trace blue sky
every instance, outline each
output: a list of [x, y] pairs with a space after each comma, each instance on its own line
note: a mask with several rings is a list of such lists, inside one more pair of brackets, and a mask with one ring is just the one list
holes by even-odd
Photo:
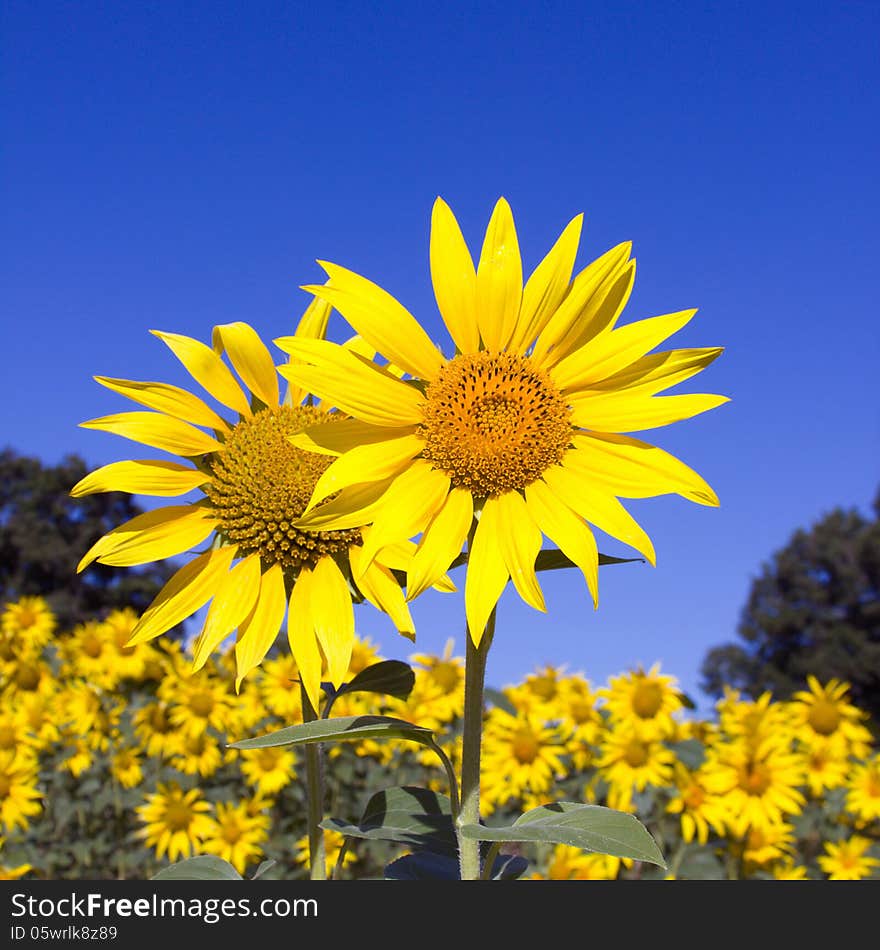
[[[95, 374], [186, 383], [174, 359], [147, 331], [153, 327], [208, 338], [213, 324], [247, 319], [268, 339], [290, 333], [309, 299], [298, 286], [322, 279], [315, 259], [330, 259], [365, 274], [393, 293], [441, 339], [428, 271], [428, 224], [435, 195], [451, 203], [474, 250], [499, 194], [513, 206], [527, 270], [535, 265], [571, 216], [586, 213], [579, 267], [621, 240], [632, 239], [639, 272], [625, 320], [698, 306], [698, 317], [672, 340], [675, 346], [726, 346], [722, 359], [681, 391], [722, 391], [733, 400], [718, 410], [645, 436], [700, 470], [722, 498], [718, 511], [669, 497], [630, 503], [658, 548], [658, 564], [603, 568], [599, 611], [590, 609], [581, 579], [569, 573], [544, 577], [549, 613], [540, 615], [506, 593], [488, 674], [494, 685], [512, 682], [542, 663], [565, 664], [599, 682], [633, 665], [657, 661], [697, 698], [698, 668], [707, 649], [732, 637], [752, 576], [793, 531], [840, 504], [867, 510], [878, 486], [877, 329], [878, 6], [873, 3], [634, 3], [618, 6], [556, 3], [404, 4], [321, 3], [12, 3], [2, 11], [2, 205], [3, 443], [52, 462], [73, 451], [95, 465], [131, 456], [132, 443], [76, 428], [79, 421], [127, 408], [90, 379]], [[463, 648], [461, 597], [427, 594], [414, 605], [421, 650], [441, 650], [448, 636]], [[365, 608], [358, 626], [390, 656], [406, 657], [410, 648]], [[621, 555], [627, 549], [607, 539], [601, 549]]]

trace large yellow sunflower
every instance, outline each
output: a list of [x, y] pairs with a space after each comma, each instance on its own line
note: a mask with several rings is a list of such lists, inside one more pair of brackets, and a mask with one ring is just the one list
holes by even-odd
[[[721, 348], [651, 351], [693, 318], [693, 309], [616, 327], [632, 287], [635, 267], [629, 242], [616, 246], [571, 279], [583, 216], [574, 219], [525, 283], [512, 212], [503, 197], [494, 208], [476, 268], [451, 210], [440, 198], [434, 204], [430, 243], [431, 276], [439, 309], [456, 350], [447, 358], [397, 299], [364, 277], [335, 264], [320, 262], [330, 279], [323, 285], [304, 288], [335, 307], [369, 346], [389, 360], [402, 376], [326, 340], [285, 337], [275, 343], [292, 357], [280, 374], [353, 418], [337, 425], [307, 428], [294, 442], [302, 448], [336, 458], [317, 481], [305, 516], [296, 523], [304, 530], [346, 530], [372, 521], [355, 573], [359, 576], [386, 545], [422, 534], [407, 577], [410, 599], [439, 579], [457, 558], [479, 515], [471, 543], [464, 602], [471, 636], [477, 645], [508, 578], [529, 605], [546, 609], [534, 566], [545, 534], [580, 568], [596, 603], [598, 552], [589, 524], [634, 547], [654, 563], [653, 543], [618, 499], [676, 493], [702, 505], [718, 505], [716, 494], [698, 474], [664, 451], [623, 433], [655, 428], [700, 414], [727, 401], [720, 395], [655, 395], [701, 371], [720, 354]], [[319, 508], [318, 504], [338, 491], [340, 495]]]
[[[236, 629], [236, 685], [262, 661], [278, 635], [289, 607], [287, 630], [292, 651], [313, 704], [317, 706], [324, 661], [328, 679], [340, 686], [348, 669], [354, 638], [351, 579], [356, 574], [359, 595], [390, 615], [400, 632], [411, 637], [415, 628], [394, 571], [407, 569], [415, 546], [396, 545], [365, 562], [362, 556], [367, 529], [305, 530], [295, 526], [331, 458], [293, 446], [290, 436], [323, 420], [345, 427], [342, 417], [310, 404], [306, 392], [293, 385], [282, 401], [272, 355], [251, 326], [240, 322], [214, 327], [213, 348], [183, 335], [154, 331], [207, 393], [235, 414], [230, 422], [195, 394], [168, 384], [95, 377], [105, 387], [153, 410], [116, 414], [82, 423], [83, 427], [113, 433], [184, 458], [187, 464], [154, 459], [111, 463], [89, 474], [72, 489], [74, 497], [110, 490], [164, 497], [200, 491], [198, 499], [142, 513], [99, 539], [79, 562], [79, 572], [95, 561], [113, 566], [130, 566], [175, 556], [207, 544], [168, 581], [134, 627], [128, 647], [158, 637], [212, 601], [203, 628], [194, 645], [195, 670]], [[331, 307], [315, 300], [301, 319], [295, 339], [323, 337]], [[225, 353], [247, 390], [247, 394], [222, 358]]]

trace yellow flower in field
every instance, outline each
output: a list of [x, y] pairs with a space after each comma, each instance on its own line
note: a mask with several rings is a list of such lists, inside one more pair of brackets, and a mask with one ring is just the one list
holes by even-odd
[[808, 871], [805, 866], [796, 864], [793, 859], [788, 858], [780, 861], [773, 865], [771, 872], [774, 879], [779, 880], [805, 880], [809, 879]]
[[0, 823], [3, 831], [7, 832], [17, 828], [25, 830], [29, 827], [30, 819], [41, 812], [41, 794], [37, 787], [38, 778], [36, 760], [32, 754], [24, 749], [0, 751]]
[[[326, 863], [329, 873], [332, 873], [337, 864], [344, 840], [344, 836], [337, 832], [330, 830], [324, 830], [324, 839]], [[306, 868], [310, 867], [309, 839], [307, 835], [297, 840], [295, 844], [295, 863]], [[357, 856], [351, 850], [347, 850], [343, 858], [343, 867], [347, 867], [357, 861]]]
[[38, 596], [24, 596], [17, 601], [7, 603], [0, 618], [0, 630], [16, 655], [38, 653], [49, 641], [56, 628], [56, 618], [45, 599]]
[[183, 732], [177, 734], [176, 752], [170, 756], [170, 764], [181, 773], [189, 775], [198, 775], [205, 779], [212, 776], [222, 764], [224, 759], [218, 740], [206, 732]]
[[4, 865], [0, 865], [0, 880], [17, 880], [22, 878], [26, 874], [33, 870], [33, 865], [26, 863], [13, 867], [8, 867]]
[[111, 690], [115, 688], [120, 676], [116, 661], [118, 655], [108, 630], [97, 621], [88, 621], [77, 625], [61, 645], [61, 656], [74, 676], [82, 678], [92, 685]]
[[268, 836], [270, 821], [268, 814], [253, 813], [250, 802], [245, 801], [236, 805], [231, 803], [217, 803], [215, 807], [215, 816], [212, 820], [210, 831], [205, 835], [201, 848], [204, 853], [213, 854], [229, 862], [239, 873], [243, 875], [249, 863], [262, 857], [263, 852], [261, 846]]
[[727, 812], [721, 797], [711, 792], [707, 786], [706, 773], [701, 769], [691, 771], [679, 763], [675, 763], [675, 784], [677, 794], [667, 803], [667, 812], [674, 814], [680, 814], [681, 832], [683, 840], [688, 843], [695, 840], [702, 845], [708, 841], [710, 830], [719, 836], [723, 836], [726, 830]]
[[606, 723], [597, 705], [597, 697], [588, 681], [578, 675], [564, 678], [560, 685], [560, 693], [556, 707], [556, 714], [559, 718], [563, 729], [567, 732], [566, 748], [572, 759], [572, 766], [575, 771], [583, 771], [592, 765], [606, 727]]
[[247, 750], [240, 750], [239, 755], [240, 770], [246, 782], [255, 788], [257, 792], [263, 795], [272, 796], [289, 784], [296, 777], [294, 753], [287, 747], [270, 747], [261, 749]]
[[93, 765], [95, 757], [95, 747], [86, 740], [71, 734], [64, 736], [66, 749], [68, 753], [59, 763], [58, 768], [70, 773], [74, 778], [78, 778]]
[[866, 853], [872, 845], [872, 840], [856, 834], [850, 838], [836, 843], [828, 841], [824, 844], [825, 853], [817, 858], [821, 870], [827, 874], [829, 880], [843, 880], [856, 881], [872, 876], [874, 869], [880, 867], [880, 861]]
[[808, 743], [804, 753], [806, 768], [806, 783], [813, 798], [821, 798], [828, 790], [845, 785], [850, 771], [849, 757], [845, 745], [829, 739], [824, 740], [814, 739]]
[[[476, 269], [452, 211], [438, 198], [433, 209], [430, 246], [431, 276], [440, 312], [455, 345], [455, 354], [447, 359], [412, 315], [388, 293], [362, 276], [335, 264], [320, 262], [330, 280], [305, 289], [335, 307], [368, 345], [402, 371], [406, 379], [329, 341], [286, 337], [275, 342], [293, 358], [279, 372], [352, 418], [335, 426], [312, 426], [294, 440], [297, 446], [337, 458], [319, 478], [300, 528], [342, 530], [373, 522], [354, 576], [359, 575], [386, 546], [422, 534], [406, 579], [409, 599], [440, 579], [460, 553], [479, 514], [470, 549], [464, 602], [471, 636], [477, 643], [509, 578], [528, 605], [545, 610], [534, 567], [545, 534], [581, 569], [595, 604], [598, 596], [598, 551], [588, 523], [630, 545], [654, 562], [653, 543], [617, 499], [676, 493], [703, 505], [718, 505], [717, 496], [698, 474], [660, 449], [622, 433], [650, 429], [691, 417], [728, 401], [717, 395], [655, 395], [701, 371], [721, 353], [720, 348], [648, 353], [691, 320], [692, 310], [615, 327], [635, 277], [628, 243], [612, 249], [571, 279], [583, 217], [575, 218], [525, 284], [512, 213], [504, 198], [495, 205]], [[317, 504], [338, 491], [340, 495], [319, 508]]]
[[293, 724], [302, 721], [301, 687], [299, 680], [299, 671], [294, 657], [287, 653], [282, 653], [263, 662], [259, 683], [259, 687], [265, 706], [269, 711], [283, 720], [287, 724]]
[[743, 837], [751, 828], [765, 829], [769, 826], [781, 824], [787, 816], [799, 814], [806, 802], [800, 788], [804, 782], [805, 763], [803, 757], [780, 746], [771, 737], [757, 745], [741, 742], [736, 742], [711, 748], [709, 760], [705, 768], [707, 785], [712, 792], [723, 796], [730, 816], [730, 828], [736, 836]]
[[17, 715], [25, 722], [32, 742], [35, 748], [43, 749], [52, 743], [58, 741], [60, 734], [57, 723], [59, 716], [56, 708], [57, 704], [57, 693], [49, 694], [32, 693], [19, 695], [16, 700]]
[[851, 688], [848, 684], [832, 678], [824, 685], [812, 674], [807, 677], [809, 689], [796, 692], [790, 706], [794, 714], [799, 737], [806, 743], [836, 743], [842, 746], [843, 754], [851, 754], [857, 757], [868, 755], [872, 741], [870, 730], [864, 725], [869, 716], [847, 701], [847, 694]]
[[34, 752], [39, 745], [32, 736], [27, 718], [18, 709], [8, 708], [0, 712], [0, 752], [11, 751], [21, 749], [23, 753]]
[[880, 819], [880, 754], [876, 754], [870, 758], [854, 767], [847, 783], [847, 793], [845, 801], [845, 808], [850, 813], [861, 823], [868, 823]]
[[617, 878], [622, 859], [607, 855], [588, 853], [577, 847], [566, 845], [557, 845], [551, 854], [545, 873], [532, 875], [532, 880], [613, 880]]
[[353, 677], [367, 667], [379, 662], [382, 658], [379, 653], [375, 645], [371, 642], [369, 638], [363, 638], [356, 636], [354, 641], [349, 668], [350, 676]]
[[110, 771], [115, 780], [124, 788], [130, 789], [135, 787], [143, 781], [143, 773], [140, 755], [137, 749], [126, 747], [121, 749], [112, 756], [110, 764]]
[[754, 701], [742, 700], [738, 692], [728, 690], [724, 698], [717, 704], [720, 732], [729, 737], [749, 742], [774, 743], [782, 747], [788, 748], [795, 737], [795, 729], [790, 705], [782, 703], [774, 703], [770, 692], [763, 693]]
[[187, 677], [169, 677], [160, 686], [159, 697], [169, 703], [169, 717], [173, 726], [191, 736], [199, 735], [210, 728], [222, 733], [226, 730], [233, 713], [233, 701], [224, 684], [207, 674], [206, 670]]
[[129, 607], [111, 612], [101, 624], [102, 630], [108, 641], [112, 658], [112, 666], [119, 677], [137, 680], [143, 679], [148, 662], [156, 656], [150, 643], [143, 643], [132, 646], [128, 645], [138, 621], [138, 614]]
[[664, 787], [672, 782], [675, 756], [656, 736], [651, 730], [643, 731], [631, 722], [608, 731], [605, 735], [596, 764], [599, 775], [609, 783], [608, 802], [611, 807], [625, 811], [632, 810], [632, 793], [644, 791], [648, 785]]
[[602, 698], [613, 723], [633, 723], [645, 735], [664, 737], [671, 735], [675, 728], [673, 716], [682, 706], [681, 694], [676, 685], [677, 681], [673, 676], [659, 674], [660, 664], [655, 664], [647, 671], [640, 668], [609, 679], [609, 686], [598, 689], [598, 695]]
[[768, 823], [760, 826], [754, 826], [750, 828], [745, 838], [743, 854], [743, 859], [747, 866], [765, 866], [780, 859], [793, 858], [796, 847], [793, 827], [786, 823]]
[[77, 737], [82, 739], [87, 747], [95, 750], [106, 749], [109, 735], [116, 729], [122, 714], [122, 703], [112, 695], [97, 689], [84, 682], [79, 682], [66, 687], [59, 700], [59, 706], [68, 729]]
[[171, 720], [167, 703], [160, 701], [154, 701], [133, 712], [132, 721], [135, 734], [144, 752], [151, 757], [166, 758], [175, 752], [177, 730]]
[[147, 847], [154, 847], [157, 859], [167, 855], [169, 862], [188, 857], [200, 849], [203, 840], [212, 832], [211, 818], [206, 814], [210, 809], [209, 803], [203, 799], [201, 792], [196, 787], [185, 792], [177, 783], [159, 784], [156, 792], [148, 796], [145, 804], [137, 807], [136, 812], [144, 827], [138, 831], [138, 836], [144, 839]]
[[28, 696], [36, 694], [50, 696], [57, 691], [58, 685], [49, 664], [37, 654], [27, 653], [5, 664], [2, 677], [2, 690], [7, 696], [14, 697], [16, 702], [24, 701]]
[[483, 740], [481, 786], [481, 801], [490, 809], [517, 799], [531, 802], [535, 796], [546, 796], [552, 788], [556, 779], [566, 773], [564, 761], [565, 749], [557, 727], [546, 723], [534, 714], [524, 713], [514, 716], [499, 708], [493, 708], [487, 716]]
[[[207, 393], [236, 415], [231, 422], [194, 394], [173, 385], [96, 377], [100, 384], [152, 410], [115, 414], [81, 424], [85, 427], [116, 434], [181, 457], [190, 464], [158, 460], [123, 461], [104, 466], [81, 480], [71, 491], [74, 496], [114, 490], [164, 497], [200, 492], [197, 500], [147, 511], [101, 537], [79, 562], [79, 572], [95, 561], [112, 566], [131, 566], [177, 556], [212, 539], [210, 546], [174, 574], [135, 625], [128, 646], [148, 641], [171, 629], [211, 601], [203, 629], [195, 642], [193, 665], [197, 671], [235, 629], [236, 683], [259, 665], [275, 641], [288, 613], [287, 636], [313, 703], [318, 704], [323, 660], [327, 660], [327, 679], [339, 686], [347, 672], [355, 635], [350, 576], [356, 575], [359, 592], [366, 600], [388, 613], [400, 632], [412, 637], [414, 629], [408, 606], [392, 570], [406, 570], [415, 547], [398, 545], [366, 565], [361, 556], [367, 529], [305, 530], [295, 525], [331, 458], [293, 446], [289, 438], [309, 426], [324, 421], [346, 427], [340, 416], [303, 402], [308, 393], [293, 385], [282, 402], [278, 378], [271, 354], [251, 326], [240, 322], [214, 327], [213, 348], [186, 336], [154, 331]], [[304, 313], [295, 338], [323, 336], [331, 307], [316, 301]], [[248, 396], [222, 358], [224, 352], [249, 392]]]
[[453, 655], [454, 640], [448, 639], [441, 657], [418, 653], [410, 657], [415, 666], [415, 683], [407, 705], [416, 710], [416, 721], [440, 730], [462, 716], [464, 708], [464, 659]]

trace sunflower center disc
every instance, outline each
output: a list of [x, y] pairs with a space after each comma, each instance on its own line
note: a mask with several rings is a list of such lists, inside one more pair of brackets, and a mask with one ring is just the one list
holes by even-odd
[[452, 484], [482, 497], [523, 488], [535, 481], [551, 466], [559, 462], [570, 445], [571, 434], [570, 411], [563, 397], [546, 374], [534, 366], [528, 358], [514, 354], [481, 352], [461, 355], [447, 363], [426, 390], [427, 400], [419, 433], [426, 443], [422, 456], [451, 478]]
[[165, 823], [168, 828], [174, 831], [184, 831], [188, 828], [194, 816], [189, 806], [182, 802], [174, 801], [168, 804], [165, 814]]
[[840, 713], [833, 703], [820, 699], [813, 706], [809, 713], [808, 718], [810, 724], [815, 731], [821, 735], [827, 736], [833, 734], [837, 729], [841, 719]]
[[322, 556], [344, 550], [361, 541], [360, 531], [306, 531], [295, 528], [292, 523], [303, 514], [318, 479], [333, 461], [333, 457], [307, 452], [291, 444], [289, 438], [312, 424], [332, 424], [337, 417], [312, 407], [279, 406], [264, 410], [235, 426], [226, 441], [224, 450], [214, 455], [210, 463], [213, 479], [204, 489], [220, 522], [220, 530], [229, 542], [238, 545], [243, 557], [256, 552], [267, 563], [295, 569], [305, 566], [315, 566]]

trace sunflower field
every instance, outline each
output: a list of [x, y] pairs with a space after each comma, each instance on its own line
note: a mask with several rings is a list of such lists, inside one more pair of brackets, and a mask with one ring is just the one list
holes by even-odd
[[[230, 653], [222, 651], [194, 673], [187, 646], [170, 636], [127, 647], [138, 616], [124, 609], [69, 630], [59, 630], [44, 599], [26, 598], [3, 606], [0, 646], [0, 825], [0, 877], [39, 879], [146, 879], [181, 858], [215, 854], [247, 877], [294, 879], [309, 874], [301, 753], [290, 748], [232, 749], [230, 743], [303, 721], [297, 666], [289, 653], [274, 652], [234, 691]], [[541, 803], [571, 801], [601, 804], [636, 815], [657, 841], [667, 861], [667, 869], [558, 844], [504, 845], [520, 879], [859, 879], [880, 877], [880, 756], [865, 714], [848, 702], [846, 683], [810, 679], [789, 702], [763, 695], [753, 701], [730, 690], [708, 718], [700, 718], [674, 678], [655, 667], [624, 672], [601, 685], [559, 667], [536, 670], [503, 690], [487, 691], [480, 795], [483, 818], [490, 827]], [[365, 831], [371, 797], [432, 791], [442, 803], [446, 778], [430, 752], [411, 742], [364, 740], [328, 746], [324, 834], [334, 878], [388, 877], [407, 846], [377, 839]], [[459, 764], [465, 664], [450, 643], [443, 655], [410, 656], [413, 678], [404, 690], [338, 692], [334, 716], [389, 714], [432, 729], [452, 763]], [[381, 660], [370, 641], [358, 638], [348, 676], [355, 677]]]

